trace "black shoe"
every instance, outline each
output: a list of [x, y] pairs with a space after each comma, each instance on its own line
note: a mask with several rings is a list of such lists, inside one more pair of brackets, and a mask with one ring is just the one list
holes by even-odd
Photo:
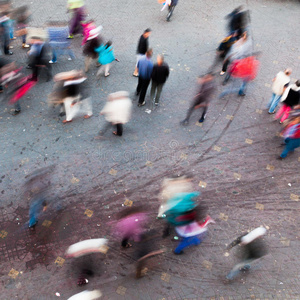
[[48, 82], [52, 80], [52, 76], [48, 76], [46, 80], [46, 82]]
[[199, 119], [199, 123], [203, 123], [206, 117], [206, 115], [203, 116]]
[[61, 117], [65, 116], [67, 114], [64, 112], [62, 112], [58, 115]]
[[21, 111], [22, 110], [16, 110], [11, 114], [14, 116], [18, 115]]
[[146, 102], [144, 100], [143, 103], [138, 103], [139, 108], [140, 106], [144, 106]]
[[32, 69], [32, 66], [28, 65], [27, 64], [26, 69]]
[[284, 158], [280, 156], [279, 157], [278, 155], [277, 160], [283, 160]]
[[5, 53], [5, 55], [13, 55], [13, 52], [11, 51], [7, 51], [9, 52]]
[[238, 96], [243, 97], [247, 95], [244, 93], [239, 93]]

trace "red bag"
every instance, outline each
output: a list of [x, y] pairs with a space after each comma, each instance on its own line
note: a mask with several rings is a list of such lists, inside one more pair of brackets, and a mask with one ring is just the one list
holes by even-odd
[[233, 77], [245, 79], [245, 80], [250, 81], [254, 80], [256, 78], [259, 66], [259, 61], [253, 56], [249, 57], [247, 57], [243, 59], [235, 60], [232, 64], [230, 68], [230, 72]]

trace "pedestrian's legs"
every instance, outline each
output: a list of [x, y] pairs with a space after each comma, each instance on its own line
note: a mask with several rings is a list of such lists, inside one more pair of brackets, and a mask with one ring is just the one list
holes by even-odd
[[157, 90], [155, 98], [155, 103], [158, 104], [159, 102], [160, 96], [162, 91], [163, 85], [164, 84], [160, 84], [158, 85], [157, 86]]
[[140, 93], [139, 102], [139, 104], [143, 104], [145, 100], [146, 93], [150, 82], [150, 79], [142, 79], [142, 85]]
[[175, 8], [176, 7], [172, 5], [170, 6], [169, 7], [169, 12], [168, 12], [166, 20], [169, 21], [172, 15]]
[[155, 92], [157, 87], [157, 85], [152, 79], [151, 89], [150, 93], [150, 97], [151, 101], [154, 101]]
[[15, 111], [16, 112], [20, 112], [21, 111], [21, 107], [19, 101], [17, 101], [17, 103], [16, 101], [14, 105]]
[[139, 75], [138, 79], [138, 83], [136, 91], [136, 95], [139, 95], [142, 87], [142, 79]]
[[203, 112], [201, 118], [199, 120], [200, 123], [204, 122], [206, 116], [207, 110], [207, 106], [204, 106], [203, 108]]
[[270, 99], [269, 106], [269, 113], [274, 113], [275, 110], [282, 96], [283, 95], [279, 95], [273, 94], [271, 100], [272, 98], [272, 102]]
[[296, 139], [286, 138], [285, 141], [286, 145], [282, 153], [281, 153], [280, 157], [283, 158], [287, 157], [287, 154], [290, 152], [295, 151], [293, 150], [299, 147], [300, 147], [300, 138]]
[[46, 60], [45, 65], [47, 77], [47, 81], [50, 81], [52, 78], [52, 69], [51, 64], [47, 61]]
[[104, 71], [106, 65], [101, 65], [98, 70], [97, 74], [95, 75], [98, 77], [100, 77], [101, 74], [105, 72]]
[[122, 136], [123, 130], [123, 126], [120, 122], [119, 124], [116, 124], [116, 130], [118, 131], [116, 131], [118, 136]]
[[188, 109], [186, 117], [183, 121], [184, 123], [188, 123], [191, 115], [192, 115], [193, 112], [195, 108], [195, 105], [194, 104]]
[[244, 96], [245, 95], [246, 87], [248, 82], [247, 81], [243, 81], [241, 86], [240, 87], [238, 94], [241, 96]]
[[39, 213], [40, 205], [38, 201], [35, 202], [34, 202], [30, 205], [29, 212], [29, 227], [32, 227], [36, 225], [37, 221], [38, 213]]
[[248, 268], [246, 269], [249, 269], [250, 265], [254, 260], [252, 259], [247, 259], [249, 260], [245, 260], [235, 265], [232, 270], [228, 273], [226, 277], [228, 280], [232, 280], [239, 274], [241, 270], [247, 266]]
[[85, 72], [87, 73], [89, 69], [92, 59], [91, 57], [87, 56], [85, 58]]
[[57, 54], [54, 48], [52, 51], [53, 56], [52, 54], [52, 62], [55, 63], [57, 62]]
[[174, 252], [175, 254], [179, 254], [187, 247], [194, 245], [198, 245], [202, 242], [201, 239], [198, 238], [198, 236], [192, 236], [194, 237], [183, 238], [183, 239], [177, 247]]
[[68, 53], [69, 57], [70, 55], [70, 59], [75, 60], [75, 58], [76, 58], [72, 49], [70, 48], [69, 47], [67, 51]]
[[121, 246], [124, 248], [126, 248], [130, 247], [129, 238], [128, 237], [124, 237], [121, 242]]
[[109, 76], [109, 71], [111, 66], [110, 62], [109, 64], [106, 64], [105, 67], [105, 77]]

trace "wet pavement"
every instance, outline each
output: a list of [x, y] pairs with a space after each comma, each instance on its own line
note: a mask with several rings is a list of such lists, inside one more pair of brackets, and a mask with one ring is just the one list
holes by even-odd
[[[2, 97], [0, 107], [1, 137], [0, 184], [1, 195], [0, 226], [1, 299], [58, 299], [57, 292], [63, 300], [85, 289], [100, 288], [105, 299], [299, 299], [299, 210], [300, 182], [299, 178], [300, 154], [298, 150], [282, 161], [275, 160], [281, 151], [280, 125], [267, 112], [265, 107], [271, 94], [271, 81], [277, 72], [287, 67], [293, 67], [292, 79], [300, 78], [299, 42], [295, 36], [299, 22], [299, 1], [246, 1], [244, 5], [251, 10], [251, 30], [256, 51], [262, 51], [260, 72], [256, 80], [249, 85], [246, 97], [241, 98], [233, 95], [218, 100], [217, 95], [224, 89], [221, 84], [223, 78], [217, 77], [218, 86], [204, 123], [200, 127], [197, 121], [201, 112], [195, 112], [188, 127], [179, 125], [196, 90], [196, 76], [205, 72], [213, 61], [215, 49], [225, 33], [225, 15], [241, 2], [235, 1], [225, 2], [192, 0], [187, 4], [180, 0], [170, 23], [165, 22], [165, 15], [156, 1], [120, 1], [104, 3], [94, 0], [87, 0], [90, 16], [103, 26], [103, 37], [113, 40], [116, 56], [121, 63], [114, 63], [108, 78], [95, 79], [96, 67], [92, 66], [88, 76], [91, 86], [94, 116], [88, 120], [78, 119], [64, 126], [56, 110], [48, 108], [46, 99], [54, 84], [42, 77], [40, 81], [21, 103], [23, 112], [14, 118]], [[209, 208], [209, 213], [217, 222], [209, 228], [209, 237], [199, 246], [186, 250], [184, 255], [176, 256], [172, 253], [177, 243], [168, 238], [157, 240], [161, 247], [167, 248], [167, 252], [150, 260], [145, 277], [139, 280], [134, 279], [135, 254], [134, 247], [121, 251], [118, 241], [111, 237], [109, 224], [126, 205], [147, 205], [151, 211], [151, 228], [162, 230], [163, 223], [156, 219], [160, 187], [163, 177], [193, 173], [195, 189], [201, 191], [201, 199]], [[125, 125], [123, 137], [117, 138], [108, 131], [104, 140], [93, 140], [97, 133], [105, 124], [103, 117], [98, 115], [109, 93], [119, 90], [128, 90], [133, 96], [138, 79], [133, 77], [136, 43], [143, 30], [149, 26], [153, 30], [150, 43], [155, 55], [162, 52], [171, 69], [170, 77], [163, 91], [161, 105], [149, 114], [144, 111], [150, 108], [149, 97], [145, 107], [139, 108], [135, 98], [132, 121]], [[261, 225], [269, 229], [266, 238], [270, 253], [249, 271], [230, 284], [223, 280], [235, 261], [234, 248], [227, 257], [224, 249], [237, 235]], [[53, 164], [57, 165], [52, 179], [49, 209], [40, 217], [36, 231], [28, 231], [28, 214], [29, 202], [22, 195], [25, 176], [36, 169]], [[109, 249], [107, 254], [98, 254], [86, 259], [95, 266], [95, 274], [86, 287], [76, 286], [76, 261], [65, 258], [65, 251], [70, 244], [84, 239], [109, 237]], [[43, 3], [35, 1], [15, 1], [16, 6], [26, 3], [31, 5], [33, 27], [44, 23], [48, 20], [67, 20], [64, 0]], [[81, 38], [77, 37], [71, 42], [78, 60], [69, 61], [63, 56], [53, 67], [53, 73], [84, 67], [80, 46]], [[26, 51], [20, 48], [21, 40], [14, 41], [14, 58], [25, 67]]]

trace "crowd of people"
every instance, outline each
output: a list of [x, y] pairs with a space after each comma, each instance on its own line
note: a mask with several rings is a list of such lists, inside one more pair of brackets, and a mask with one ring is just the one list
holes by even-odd
[[[68, 9], [71, 14], [69, 27], [65, 22], [48, 22], [46, 30], [27, 28], [30, 16], [28, 7], [13, 8], [9, 0], [1, 6], [0, 22], [2, 31], [3, 53], [0, 59], [0, 89], [14, 106], [14, 116], [21, 112], [20, 99], [37, 84], [41, 71], [45, 69], [47, 81], [54, 80], [53, 92], [49, 95], [49, 105], [60, 108], [60, 116], [66, 115], [65, 123], [71, 122], [73, 118], [80, 115], [89, 118], [93, 115], [89, 81], [86, 74], [94, 61], [99, 70], [96, 75], [109, 77], [111, 64], [115, 61], [119, 61], [115, 56], [112, 41], [106, 41], [101, 33], [102, 27], [96, 25], [95, 20], [87, 20], [86, 8], [83, 0], [67, 0]], [[250, 13], [239, 7], [228, 15], [228, 30], [227, 35], [218, 46], [214, 63], [205, 73], [198, 78], [199, 91], [191, 102], [185, 118], [179, 124], [187, 126], [193, 112], [196, 113], [198, 108], [202, 109], [199, 122], [204, 122], [215, 88], [216, 69], [222, 60], [220, 75], [225, 77], [223, 85], [232, 84], [220, 94], [219, 99], [235, 92], [240, 97], [245, 97], [247, 85], [256, 78], [259, 67], [258, 53], [254, 53], [252, 38], [250, 32]], [[160, 197], [161, 204], [158, 215], [165, 223], [164, 238], [174, 229], [181, 240], [173, 253], [182, 254], [184, 249], [193, 245], [199, 245], [206, 236], [208, 225], [214, 222], [208, 215], [197, 199], [199, 193], [191, 190], [190, 177], [177, 177], [164, 180]], [[268, 112], [283, 124], [282, 134], [285, 147], [278, 159], [284, 159], [287, 154], [300, 146], [300, 79], [292, 83], [290, 77], [292, 70], [289, 68], [277, 74], [273, 81], [271, 98], [268, 104]], [[135, 241], [137, 250], [137, 277], [140, 278], [147, 258], [164, 253], [161, 249], [155, 248], [156, 233], [147, 231], [149, 217], [144, 207], [135, 207], [121, 212], [117, 220], [111, 224], [115, 236], [120, 238], [122, 248], [132, 247], [131, 241]], [[159, 105], [163, 88], [169, 77], [169, 67], [162, 54], [157, 55], [156, 63], [152, 62], [153, 51], [149, 46], [149, 39], [152, 30], [148, 27], [140, 36], [137, 47], [137, 59], [133, 76], [138, 77], [136, 92], [139, 107], [146, 105], [146, 93], [151, 82], [150, 100], [155, 106]], [[105, 127], [96, 138], [102, 138], [106, 131], [111, 125], [115, 126], [114, 135], [123, 136], [123, 125], [130, 121], [132, 102], [127, 91], [117, 91], [108, 96], [107, 102], [101, 113], [108, 121]], [[231, 243], [228, 250], [239, 243], [245, 250], [245, 255], [241, 262], [232, 269], [227, 276], [227, 280], [232, 280], [242, 271], [248, 270], [252, 262], [266, 254], [262, 239], [266, 232], [265, 228], [258, 228], [251, 232], [244, 234]], [[51, 171], [47, 169], [32, 175], [26, 184], [26, 190], [31, 200], [29, 228], [34, 229], [38, 221], [38, 215], [47, 208], [47, 192], [50, 186], [41, 184]], [[77, 34], [81, 34], [84, 60], [84, 70], [74, 70], [53, 75], [51, 65], [57, 63], [61, 54], [67, 54], [70, 61], [76, 58], [71, 48], [71, 41]], [[32, 75], [25, 76], [15, 62], [4, 57], [13, 54], [10, 43], [16, 35], [22, 38], [22, 48], [29, 48], [27, 68], [32, 70]], [[73, 258], [104, 250], [107, 240], [95, 239], [69, 248], [68, 255]], [[169, 22], [178, 0], [163, 1], [163, 9], [168, 8], [167, 20]], [[79, 274], [78, 285], [86, 284], [85, 274], [92, 274], [91, 270], [84, 270]], [[281, 106], [276, 113], [279, 102]]]

